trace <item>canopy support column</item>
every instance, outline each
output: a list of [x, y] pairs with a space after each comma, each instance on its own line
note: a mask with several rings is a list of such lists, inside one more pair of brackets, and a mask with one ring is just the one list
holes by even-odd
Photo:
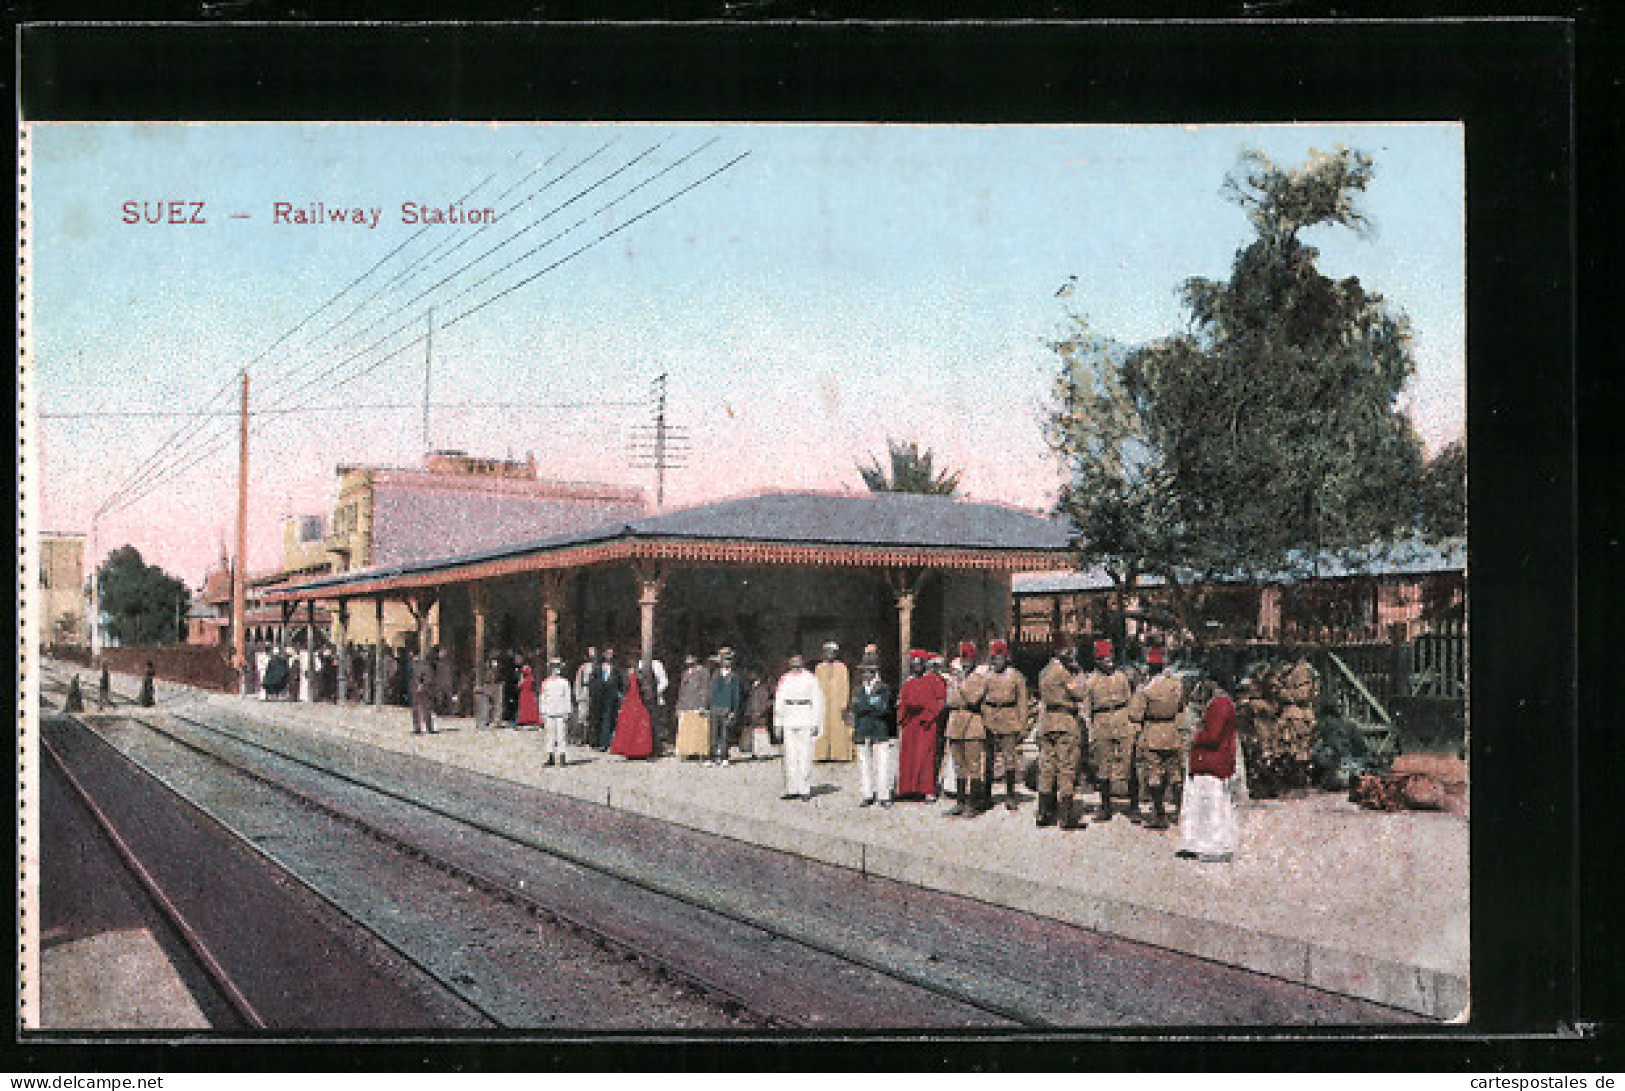
[[303, 703], [313, 703], [315, 699], [317, 672], [317, 665], [315, 643], [315, 599], [309, 599], [306, 603], [304, 674], [305, 676], [300, 695]]
[[373, 680], [372, 705], [376, 708], [382, 705], [384, 693], [384, 673], [383, 669], [384, 647], [384, 598], [382, 594], [374, 596], [375, 634], [373, 661]]
[[470, 601], [473, 623], [473, 649], [475, 686], [477, 691], [486, 684], [486, 636], [487, 614], [489, 606], [489, 592], [485, 583], [473, 583], [469, 589]]
[[656, 608], [668, 573], [655, 562], [640, 562], [634, 566], [634, 573], [639, 589], [640, 630], [641, 634], [639, 668], [646, 668], [653, 659], [656, 615]]
[[540, 574], [540, 590], [546, 663], [537, 666], [544, 675], [552, 660], [560, 656], [559, 632], [559, 620], [564, 598], [565, 573], [561, 571], [545, 571]]
[[336, 609], [336, 622], [337, 666], [335, 704], [342, 705], [346, 700], [349, 670], [348, 639], [348, 601], [339, 598]]
[[918, 595], [931, 570], [923, 569], [897, 569], [886, 572], [887, 585], [894, 598], [898, 614], [899, 654], [899, 688], [909, 677], [908, 658], [912, 643], [913, 615]]

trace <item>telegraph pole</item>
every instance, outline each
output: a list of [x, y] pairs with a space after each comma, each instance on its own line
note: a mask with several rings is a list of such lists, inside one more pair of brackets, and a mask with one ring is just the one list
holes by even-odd
[[241, 375], [241, 397], [236, 542], [236, 556], [232, 574], [232, 608], [234, 664], [240, 672], [246, 662], [245, 636], [246, 632], [246, 558], [249, 438], [248, 428], [249, 410], [249, 376], [246, 370]]
[[90, 647], [93, 658], [102, 654], [102, 635], [100, 615], [99, 566], [96, 561], [97, 553], [99, 511], [92, 516], [90, 525], [88, 558], [91, 564]]
[[670, 424], [667, 415], [667, 395], [668, 373], [662, 372], [653, 382], [653, 416], [650, 424], [639, 426], [634, 433], [632, 448], [635, 466], [656, 469], [657, 509], [664, 506], [664, 487], [666, 471], [683, 467], [689, 449], [686, 429]]

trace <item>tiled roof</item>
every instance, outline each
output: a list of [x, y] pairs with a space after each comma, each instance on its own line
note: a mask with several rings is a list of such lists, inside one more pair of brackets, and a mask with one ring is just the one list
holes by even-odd
[[668, 539], [800, 545], [868, 546], [983, 551], [1063, 552], [1070, 546], [1066, 523], [999, 504], [956, 501], [945, 497], [904, 494], [837, 495], [808, 493], [768, 493], [560, 534], [525, 543], [371, 568], [301, 585], [310, 588], [459, 567], [526, 554], [553, 551], [625, 539]]
[[[1351, 564], [1336, 556], [1326, 555], [1315, 568], [1315, 579], [1406, 576], [1465, 571], [1466, 539], [1456, 538], [1440, 543], [1409, 542], [1368, 551], [1366, 565]], [[1018, 595], [1070, 593], [1105, 590], [1115, 586], [1105, 569], [1096, 566], [1086, 570], [1020, 573], [1013, 576], [1013, 592]], [[1302, 580], [1302, 574], [1277, 573], [1269, 576], [1224, 582], [1296, 582]], [[1146, 574], [1138, 580], [1141, 587], [1160, 587], [1164, 582], [1160, 576]]]

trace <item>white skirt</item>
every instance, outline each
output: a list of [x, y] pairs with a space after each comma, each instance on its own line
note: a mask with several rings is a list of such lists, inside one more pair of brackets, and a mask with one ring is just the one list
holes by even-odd
[[1183, 849], [1201, 855], [1216, 855], [1233, 854], [1237, 851], [1239, 838], [1234, 804], [1231, 797], [1230, 782], [1210, 775], [1200, 774], [1192, 777], [1185, 787], [1181, 804], [1181, 836]]

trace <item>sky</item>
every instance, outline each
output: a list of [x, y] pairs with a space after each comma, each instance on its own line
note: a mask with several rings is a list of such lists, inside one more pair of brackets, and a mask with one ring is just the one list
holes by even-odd
[[[1344, 144], [1373, 154], [1377, 172], [1361, 203], [1374, 229], [1306, 231], [1328, 276], [1354, 276], [1411, 319], [1418, 370], [1404, 402], [1430, 451], [1465, 433], [1464, 137], [1458, 125], [1070, 126], [72, 123], [28, 127], [33, 288], [27, 333], [37, 393], [41, 527], [89, 533], [95, 511], [95, 556], [125, 543], [195, 586], [235, 530], [237, 375], [250, 371], [250, 569], [277, 566], [284, 514], [332, 512], [339, 463], [419, 464], [426, 376], [431, 403], [428, 447], [536, 459], [548, 476], [655, 486], [633, 451], [655, 375], [669, 374], [668, 418], [688, 435], [687, 463], [666, 476], [668, 508], [768, 489], [861, 490], [857, 466], [884, 452], [887, 439], [913, 440], [962, 473], [962, 496], [1046, 510], [1062, 477], [1041, 436], [1042, 411], [1057, 361], [1045, 343], [1077, 312], [1100, 334], [1133, 345], [1185, 329], [1178, 289], [1191, 275], [1223, 279], [1250, 226], [1221, 188], [1244, 149], [1259, 148], [1285, 168]], [[462, 210], [493, 209], [495, 223], [410, 224], [403, 205], [447, 209], [461, 200]], [[292, 214], [355, 208], [364, 222], [297, 223]]]

